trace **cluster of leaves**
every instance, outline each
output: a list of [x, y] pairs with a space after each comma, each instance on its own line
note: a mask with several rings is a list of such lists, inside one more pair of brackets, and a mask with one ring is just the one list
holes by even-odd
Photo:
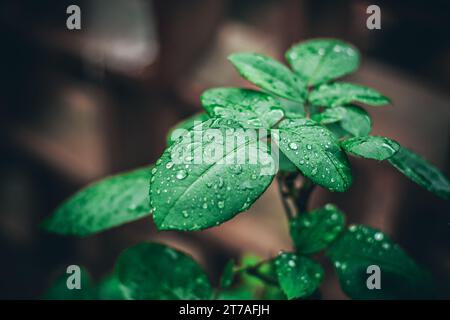
[[[450, 182], [439, 170], [419, 156], [390, 138], [370, 135], [372, 118], [359, 104], [377, 107], [389, 104], [390, 100], [374, 89], [351, 83], [335, 80], [356, 70], [359, 64], [359, 53], [353, 46], [338, 40], [319, 39], [297, 44], [287, 51], [286, 58], [292, 69], [266, 56], [252, 53], [233, 53], [228, 59], [243, 77], [263, 91], [244, 88], [216, 88], [205, 91], [200, 99], [205, 111], [179, 124], [175, 129], [185, 129], [181, 136], [176, 135], [177, 130], [171, 132], [167, 149], [152, 168], [145, 168], [103, 180], [81, 191], [64, 203], [43, 225], [46, 229], [60, 234], [86, 236], [151, 214], [159, 230], [199, 230], [217, 225], [248, 209], [271, 183], [275, 175], [260, 175], [266, 163], [234, 164], [226, 158], [242, 154], [252, 145], [270, 161], [270, 149], [259, 140], [273, 139], [280, 150], [280, 172], [296, 172], [315, 184], [334, 192], [344, 192], [351, 186], [353, 178], [347, 155], [389, 162], [403, 174], [426, 189], [444, 198], [450, 198]], [[143, 244], [129, 249], [119, 257], [116, 270], [117, 282], [125, 288], [129, 298], [144, 299], [174, 298], [195, 299], [238, 297], [253, 282], [245, 280], [249, 276], [263, 281], [271, 297], [306, 298], [316, 292], [323, 278], [323, 269], [310, 255], [323, 251], [333, 262], [343, 289], [351, 298], [381, 298], [416, 297], [429, 294], [431, 279], [408, 256], [383, 233], [364, 226], [345, 227], [343, 214], [332, 204], [311, 212], [300, 212], [289, 221], [296, 252], [284, 252], [273, 259], [252, 265], [227, 266], [221, 290], [212, 290], [206, 275], [191, 258], [182, 253], [158, 244]], [[215, 129], [225, 134], [228, 129], [265, 129], [266, 136], [245, 137], [232, 151], [233, 155], [226, 153], [214, 162], [200, 164], [192, 162], [193, 156], [188, 156], [181, 165], [172, 159], [172, 151], [177, 149], [194, 154], [212, 146], [225, 150], [224, 140], [207, 137], [208, 129]], [[385, 283], [381, 292], [368, 290], [365, 283], [367, 265], [380, 265]], [[240, 281], [233, 281], [235, 273]]]

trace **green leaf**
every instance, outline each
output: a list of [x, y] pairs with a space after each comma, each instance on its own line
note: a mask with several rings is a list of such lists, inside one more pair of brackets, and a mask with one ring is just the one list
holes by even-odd
[[450, 198], [450, 180], [445, 176], [434, 166], [417, 154], [404, 147], [400, 147], [399, 151], [391, 158], [388, 160], [392, 165], [402, 173], [416, 183], [433, 193], [441, 197], [446, 199]]
[[148, 184], [151, 174], [151, 167], [146, 167], [132, 171], [112, 176], [99, 181], [92, 184], [78, 192], [63, 203], [54, 213], [54, 214], [42, 223], [42, 227], [49, 231], [65, 235], [85, 236], [127, 223], [141, 218], [150, 214], [150, 209], [148, 201]]
[[280, 171], [289, 172], [297, 172], [299, 171], [297, 167], [289, 160], [283, 152], [280, 152], [279, 155], [279, 169]]
[[47, 300], [90, 300], [94, 298], [94, 290], [91, 281], [90, 276], [86, 269], [81, 268], [80, 273], [80, 289], [69, 289], [67, 285], [67, 279], [73, 274], [64, 273], [57, 278], [49, 289], [43, 295], [42, 299]]
[[200, 113], [198, 113], [180, 122], [173, 127], [169, 132], [166, 138], [168, 147], [169, 146], [173, 144], [173, 142], [174, 142], [186, 133], [186, 131], [192, 129], [195, 125], [199, 125], [200, 123], [209, 119], [209, 115], [204, 112]]
[[230, 287], [233, 281], [234, 277], [234, 269], [233, 271], [234, 265], [235, 265], [233, 260], [230, 260], [225, 266], [220, 282], [221, 286], [221, 288], [226, 288]]
[[346, 108], [342, 107], [337, 107], [333, 108], [328, 108], [324, 111], [320, 113], [315, 114], [311, 116], [311, 119], [322, 124], [329, 124], [337, 122], [345, 118], [347, 114]]
[[385, 137], [379, 136], [366, 136], [362, 137], [357, 137], [351, 138], [341, 142], [341, 145], [345, 151], [355, 155], [370, 159], [379, 160], [385, 160], [390, 158], [398, 152], [400, 145], [395, 141]]
[[382, 106], [390, 103], [390, 100], [375, 90], [367, 87], [350, 83], [338, 82], [330, 84], [323, 84], [309, 94], [309, 100], [314, 106], [333, 107], [339, 106], [353, 102], [357, 102], [375, 106]]
[[237, 214], [247, 209], [262, 194], [272, 181], [275, 167], [266, 142], [259, 141], [254, 130], [245, 131], [230, 120], [218, 119], [210, 119], [201, 126], [195, 128], [165, 151], [153, 170], [150, 192], [151, 204], [154, 212], [153, 216], [157, 227], [161, 230], [175, 229], [180, 230], [198, 230], [217, 225], [232, 218]]
[[351, 170], [346, 156], [335, 137], [330, 131], [313, 121], [306, 119], [298, 119], [294, 120], [286, 119], [280, 123], [277, 130], [272, 130], [272, 136], [282, 152], [299, 168], [301, 172], [315, 183], [333, 191], [343, 192], [349, 188], [352, 182]]
[[[353, 225], [329, 248], [328, 255], [335, 265], [342, 290], [351, 298], [356, 299], [390, 299], [423, 298], [430, 294], [432, 280], [429, 275], [420, 268], [416, 264], [401, 248], [390, 240], [388, 236], [377, 230], [364, 226]], [[369, 289], [367, 285], [368, 279], [372, 273], [367, 271], [368, 267], [373, 265], [378, 266], [380, 270], [381, 289]]]
[[142, 243], [125, 250], [119, 257], [116, 266], [116, 272], [121, 283], [127, 290], [130, 298], [139, 300], [143, 299], [158, 300], [174, 299], [175, 300], [187, 300], [210, 299], [212, 294], [212, 290], [208, 279], [205, 273], [199, 265], [189, 256], [181, 252], [162, 244], [154, 243]]
[[305, 82], [310, 86], [314, 86], [340, 77], [355, 71], [358, 67], [359, 63], [359, 53], [356, 48], [349, 44], [339, 40], [329, 39], [316, 39], [297, 44], [286, 52], [286, 58], [294, 70], [300, 77]]
[[249, 89], [235, 88], [216, 88], [205, 91], [201, 97], [202, 105], [211, 117], [218, 117], [235, 120], [241, 124], [246, 128], [262, 128], [269, 129], [284, 117], [284, 113], [279, 101], [278, 101], [266, 93]]
[[343, 231], [345, 224], [345, 216], [338, 208], [331, 204], [327, 204], [326, 206], [308, 213], [299, 215], [290, 221], [290, 233], [297, 251], [298, 253], [307, 254], [315, 253], [324, 249], [335, 240], [338, 235]]
[[304, 84], [300, 81], [296, 75], [291, 72], [288, 68], [279, 62], [269, 57], [263, 55], [252, 53], [236, 53], [229, 56], [228, 59], [235, 67], [242, 77], [253, 83], [259, 87], [281, 97], [296, 101], [303, 102], [306, 91]]
[[275, 260], [276, 273], [280, 285], [283, 291], [289, 299], [300, 298], [306, 298], [315, 292], [318, 288], [323, 280], [324, 272], [321, 266], [317, 263], [309, 258], [297, 255], [293, 253], [281, 253]]
[[247, 290], [249, 289], [245, 288], [235, 288], [237, 289], [233, 289], [220, 292], [218, 296], [217, 295], [217, 300], [253, 300], [253, 293]]
[[121, 283], [118, 278], [115, 274], [110, 274], [103, 279], [100, 283], [97, 289], [97, 298], [101, 300], [122, 300], [127, 299], [127, 291], [125, 287]]
[[369, 134], [371, 130], [372, 124], [371, 119], [368, 113], [362, 108], [358, 106], [348, 105], [344, 107], [341, 107], [345, 109], [345, 115], [339, 123], [342, 128], [343, 129], [348, 132], [355, 136], [365, 136]]

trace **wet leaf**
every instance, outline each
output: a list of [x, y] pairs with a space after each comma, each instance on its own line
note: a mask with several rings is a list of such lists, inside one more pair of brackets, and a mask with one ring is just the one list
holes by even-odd
[[191, 129], [196, 125], [200, 124], [200, 123], [209, 119], [209, 115], [204, 112], [201, 112], [194, 115], [180, 122], [173, 127], [169, 132], [166, 137], [167, 143], [168, 146], [172, 145], [175, 141], [185, 134], [187, 133], [185, 132]]
[[[416, 264], [404, 251], [387, 236], [378, 230], [363, 226], [352, 225], [328, 250], [328, 255], [333, 262], [336, 269], [342, 290], [352, 299], [400, 299], [429, 297], [431, 279], [429, 275], [420, 268]], [[368, 266], [377, 265], [380, 269], [380, 283], [381, 289], [369, 289], [367, 283], [372, 272], [367, 272]]]
[[259, 87], [281, 97], [296, 101], [303, 102], [306, 91], [304, 84], [285, 66], [279, 62], [269, 57], [254, 53], [236, 53], [229, 56], [228, 59], [235, 67], [242, 77], [255, 84]]
[[315, 253], [324, 249], [335, 240], [338, 235], [344, 230], [345, 222], [345, 216], [338, 208], [331, 204], [328, 204], [322, 208], [298, 216], [291, 220], [290, 225], [290, 233], [297, 251], [298, 253], [307, 254]]
[[355, 155], [370, 159], [379, 160], [385, 160], [391, 158], [399, 150], [400, 146], [397, 142], [388, 138], [380, 136], [366, 136], [362, 137], [356, 137], [345, 140], [341, 142], [341, 145], [345, 151]]
[[391, 158], [388, 160], [392, 165], [407, 177], [429, 191], [443, 198], [450, 198], [450, 180], [445, 176], [434, 166], [417, 154], [404, 147], [400, 147], [399, 151]]
[[130, 298], [134, 299], [167, 300], [165, 299], [184, 300], [211, 299], [212, 291], [208, 278], [205, 273], [199, 265], [189, 256], [182, 252], [158, 243], [142, 243], [125, 250], [119, 257], [116, 266], [116, 271], [120, 282], [126, 289]]
[[65, 235], [85, 236], [127, 223], [141, 218], [150, 214], [150, 209], [148, 201], [148, 184], [151, 174], [151, 167], [147, 167], [109, 177], [94, 183], [81, 190], [67, 200], [55, 211], [53, 215], [43, 222], [42, 227], [49, 231]]
[[290, 48], [286, 53], [286, 58], [294, 70], [300, 77], [305, 82], [310, 86], [314, 86], [343, 76], [356, 70], [359, 64], [359, 53], [356, 48], [349, 44], [339, 40], [329, 39], [316, 39], [299, 43]]
[[150, 191], [150, 200], [154, 212], [153, 217], [158, 229], [163, 230], [173, 229], [180, 230], [197, 230], [215, 226], [230, 219], [239, 213], [246, 210], [265, 190], [273, 179], [275, 164], [269, 153], [267, 142], [259, 141], [255, 130], [245, 131], [230, 120], [218, 119], [210, 119], [201, 126], [195, 128], [165, 151], [154, 167]]
[[323, 280], [324, 272], [321, 266], [314, 261], [306, 257], [297, 255], [293, 253], [281, 253], [275, 260], [276, 273], [281, 288], [288, 298], [288, 299], [301, 298], [305, 298], [313, 294], [318, 288]]
[[303, 174], [309, 178], [315, 183], [333, 191], [343, 192], [349, 188], [352, 182], [351, 169], [345, 154], [334, 136], [330, 131], [313, 121], [306, 119], [295, 119], [297, 120], [286, 119], [280, 123], [277, 130], [272, 130], [272, 137], [289, 160], [297, 166]]
[[327, 107], [335, 107], [354, 102], [362, 103], [373, 106], [382, 106], [390, 103], [390, 100], [375, 90], [367, 87], [350, 83], [340, 82], [329, 84], [323, 84], [313, 91], [310, 94], [308, 98], [313, 105]]
[[204, 92], [201, 98], [203, 106], [211, 117], [218, 117], [235, 120], [241, 124], [246, 128], [262, 128], [269, 129], [284, 117], [284, 113], [279, 101], [278, 101], [266, 93], [249, 89], [235, 88], [214, 88]]

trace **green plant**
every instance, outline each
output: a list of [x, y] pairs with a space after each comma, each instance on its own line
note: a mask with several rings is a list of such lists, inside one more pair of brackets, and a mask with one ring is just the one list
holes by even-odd
[[[287, 51], [286, 58], [293, 70], [268, 57], [252, 53], [233, 53], [228, 59], [243, 77], [264, 91], [241, 88], [218, 88], [207, 90], [200, 99], [206, 111], [181, 123], [169, 134], [168, 147], [155, 166], [108, 178], [84, 189], [65, 202], [43, 225], [47, 230], [66, 235], [86, 236], [151, 214], [159, 230], [200, 230], [223, 223], [251, 206], [276, 177], [290, 227], [290, 233], [295, 249], [267, 260], [259, 260], [253, 256], [247, 256], [239, 263], [230, 262], [226, 267], [219, 286], [213, 289], [205, 273], [195, 261], [183, 253], [162, 244], [146, 243], [129, 248], [119, 257], [114, 273], [89, 297], [107, 298], [158, 299], [299, 298], [318, 297], [324, 270], [312, 257], [322, 252], [333, 262], [343, 291], [351, 298], [428, 298], [434, 296], [431, 276], [414, 262], [404, 251], [382, 232], [362, 225], [345, 226], [345, 215], [333, 204], [308, 211], [308, 200], [316, 184], [334, 192], [345, 192], [352, 185], [352, 173], [346, 154], [376, 160], [387, 160], [403, 174], [421, 186], [443, 198], [450, 197], [450, 182], [437, 169], [422, 158], [392, 139], [371, 135], [371, 117], [359, 104], [378, 107], [390, 104], [389, 99], [373, 89], [351, 83], [335, 81], [340, 77], [355, 71], [359, 64], [359, 53], [353, 46], [338, 40], [317, 39], [297, 44]], [[366, 285], [367, 269], [371, 265], [378, 265], [382, 271], [382, 290], [369, 290]], [[260, 155], [255, 163], [238, 163], [227, 161], [230, 154], [239, 158], [251, 147]], [[280, 150], [278, 171], [262, 174], [263, 169], [274, 164], [273, 147], [260, 141], [270, 141]], [[195, 162], [195, 157], [209, 149], [228, 151], [214, 156], [211, 162]], [[224, 139], [218, 139], [209, 129], [225, 137], [230, 131], [238, 141], [229, 153]], [[174, 162], [174, 154], [182, 151], [185, 162]], [[256, 135], [247, 135], [244, 129], [260, 129]]]

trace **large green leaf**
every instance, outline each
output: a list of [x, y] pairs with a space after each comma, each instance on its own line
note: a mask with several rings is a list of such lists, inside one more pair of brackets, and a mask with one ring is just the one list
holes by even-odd
[[342, 76], [352, 72], [357, 69], [359, 62], [359, 53], [356, 48], [349, 44], [339, 40], [327, 39], [315, 39], [309, 41], [303, 42], [295, 45], [286, 52], [286, 58], [292, 67], [299, 76], [304, 81], [310, 86], [314, 86]]
[[373, 89], [363, 86], [350, 83], [337, 82], [330, 84], [323, 84], [313, 91], [310, 94], [308, 98], [312, 105], [327, 107], [334, 107], [339, 106], [353, 102], [358, 102], [374, 106], [382, 106], [390, 103], [390, 100], [377, 91]]
[[55, 211], [53, 215], [43, 222], [42, 226], [47, 230], [53, 232], [66, 235], [86, 236], [110, 228], [139, 219], [150, 214], [150, 209], [148, 201], [148, 184], [151, 174], [151, 167], [146, 167], [129, 172], [112, 176], [94, 183], [78, 192], [67, 200]]
[[229, 56], [228, 59], [235, 67], [242, 77], [255, 84], [261, 88], [281, 97], [292, 100], [303, 102], [306, 91], [304, 84], [300, 81], [296, 75], [291, 72], [288, 68], [279, 62], [269, 57], [260, 54], [252, 53], [236, 53]]
[[211, 117], [220, 117], [235, 120], [241, 124], [246, 128], [262, 128], [269, 129], [284, 117], [284, 113], [279, 101], [275, 99], [266, 93], [249, 89], [237, 88], [216, 88], [205, 91], [201, 97], [202, 105]]
[[301, 214], [290, 221], [290, 233], [294, 243], [297, 252], [304, 254], [311, 254], [323, 250], [343, 231], [345, 224], [345, 217], [342, 212], [339, 211], [338, 208], [331, 204], [328, 204], [324, 207], [305, 214]]
[[280, 123], [277, 130], [272, 130], [272, 135], [281, 150], [301, 171], [306, 176], [316, 183], [332, 191], [342, 192], [347, 190], [350, 186], [352, 182], [351, 170], [346, 155], [340, 147], [338, 142], [331, 132], [314, 121], [306, 119], [295, 119], [297, 120], [286, 119]]
[[275, 165], [271, 156], [266, 142], [259, 141], [254, 130], [244, 130], [230, 120], [218, 119], [212, 119], [207, 121], [201, 126], [196, 127], [164, 152], [153, 170], [150, 192], [150, 196], [154, 220], [160, 230], [174, 229], [181, 230], [196, 230], [211, 227], [230, 219], [240, 212], [245, 211], [265, 190], [273, 179]]
[[[416, 264], [401, 248], [390, 240], [388, 236], [377, 230], [368, 227], [352, 225], [329, 249], [328, 254], [335, 266], [342, 289], [352, 299], [395, 299], [427, 297], [430, 293], [431, 279], [429, 275], [420, 268]], [[371, 274], [367, 268], [373, 265], [378, 266], [380, 270], [381, 289], [368, 289], [367, 280]]]
[[116, 271], [120, 282], [126, 288], [129, 298], [134, 299], [167, 300], [165, 299], [184, 300], [211, 299], [212, 291], [208, 278], [200, 266], [189, 256], [181, 252], [162, 244], [154, 243], [142, 243], [125, 250], [119, 257], [116, 266]]
[[180, 122], [173, 127], [169, 132], [166, 137], [167, 143], [168, 146], [172, 145], [176, 140], [186, 133], [186, 130], [190, 130], [191, 129], [196, 125], [202, 124], [200, 123], [209, 119], [209, 115], [204, 112], [202, 112], [194, 115]]
[[416, 183], [428, 190], [443, 198], [450, 198], [450, 180], [440, 172], [437, 168], [415, 153], [405, 147], [401, 147], [397, 153], [393, 157], [389, 159], [389, 162], [402, 173]]
[[321, 266], [314, 261], [306, 257], [297, 255], [293, 253], [281, 253], [275, 260], [276, 274], [281, 288], [288, 298], [288, 299], [301, 298], [306, 298], [315, 292], [318, 288], [323, 280], [324, 272]]
[[397, 142], [388, 138], [380, 136], [365, 136], [361, 137], [356, 137], [345, 140], [340, 143], [343, 149], [352, 154], [366, 158], [370, 159], [379, 160], [385, 160], [391, 158], [399, 150], [400, 146]]

